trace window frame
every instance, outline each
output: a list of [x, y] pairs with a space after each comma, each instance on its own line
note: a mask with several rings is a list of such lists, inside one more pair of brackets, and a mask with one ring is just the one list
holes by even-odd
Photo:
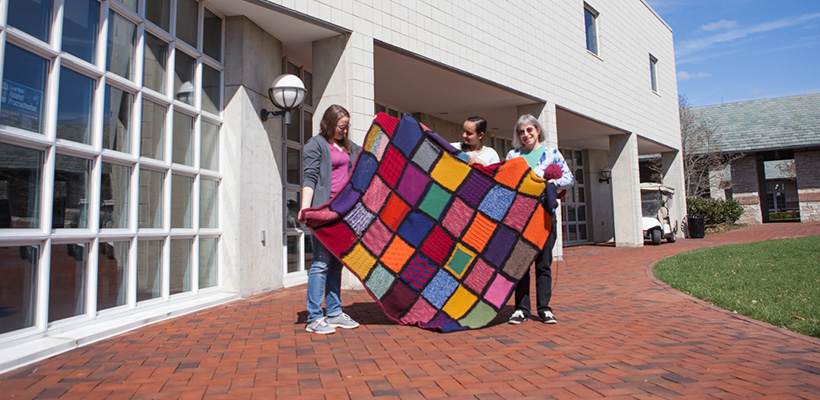
[[[600, 15], [598, 11], [586, 2], [584, 4], [585, 40], [585, 45], [588, 52], [597, 56], [600, 56], [599, 26], [599, 22], [598, 20]], [[589, 31], [591, 27], [592, 32]], [[591, 25], [589, 22], [591, 19]]]
[[654, 93], [659, 94], [658, 75], [657, 69], [658, 63], [658, 59], [651, 54], [649, 54], [650, 67], [650, 71], [651, 89]]

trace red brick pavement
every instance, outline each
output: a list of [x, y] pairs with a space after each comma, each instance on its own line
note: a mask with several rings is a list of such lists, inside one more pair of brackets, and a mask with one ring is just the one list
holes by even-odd
[[252, 297], [166, 321], [65, 353], [0, 376], [0, 397], [27, 399], [132, 399], [191, 398], [226, 399], [249, 398], [354, 399], [374, 397], [418, 399], [443, 398], [670, 398], [820, 398], [820, 341], [727, 312], [672, 290], [652, 278], [651, 267], [658, 259], [696, 248], [784, 237], [820, 235], [820, 223], [758, 225], [701, 239], [680, 239], [678, 243], [640, 248], [615, 248], [603, 245], [568, 248], [565, 262], [556, 263], [558, 281], [552, 304], [560, 323], [548, 326], [531, 320], [517, 327], [504, 322], [512, 311], [509, 306], [493, 326], [478, 330], [444, 334], [393, 324], [365, 292], [344, 292], [345, 311], [364, 324], [360, 328], [323, 336], [304, 333], [304, 285]]

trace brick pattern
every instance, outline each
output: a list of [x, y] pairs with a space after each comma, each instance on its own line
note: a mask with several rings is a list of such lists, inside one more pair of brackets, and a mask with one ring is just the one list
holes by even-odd
[[820, 151], [806, 151], [804, 152], [795, 152], [795, 168], [797, 177], [798, 197], [800, 204], [800, 216], [802, 222], [820, 222], [820, 174], [816, 173], [820, 170]]
[[732, 163], [731, 170], [733, 198], [742, 204], [744, 209], [743, 213], [737, 222], [744, 224], [762, 224], [762, 215], [758, 192], [757, 167], [758, 166], [754, 155], [741, 158]]
[[225, 399], [248, 398], [272, 399], [447, 398], [671, 398], [817, 398], [820, 388], [820, 341], [722, 310], [676, 291], [652, 278], [651, 266], [658, 260], [685, 251], [712, 246], [786, 237], [820, 235], [820, 223], [755, 225], [724, 234], [710, 235], [707, 240], [681, 238], [675, 244], [638, 248], [616, 248], [606, 245], [567, 248], [564, 261], [553, 264], [557, 283], [552, 304], [560, 323], [548, 326], [532, 320], [516, 327], [506, 323], [512, 305], [486, 329], [447, 334], [400, 326], [387, 318], [364, 291], [344, 292], [345, 311], [364, 325], [325, 336], [305, 333], [304, 285], [252, 297], [148, 326], [0, 375], [3, 397], [18, 399], [151, 399], [166, 398]]

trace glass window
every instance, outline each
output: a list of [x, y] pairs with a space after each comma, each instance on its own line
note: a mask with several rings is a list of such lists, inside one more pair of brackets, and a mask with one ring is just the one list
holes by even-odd
[[41, 188], [43, 152], [13, 145], [0, 143], [0, 167], [0, 228], [27, 229], [39, 228], [39, 208]]
[[299, 149], [288, 147], [286, 155], [286, 162], [287, 168], [286, 181], [288, 184], [299, 185], [301, 184], [300, 177], [300, 173], [302, 168], [301, 161], [301, 150]]
[[301, 225], [298, 222], [298, 214], [300, 207], [301, 203], [300, 198], [300, 192], [294, 191], [285, 191], [287, 212], [286, 219], [286, 228], [297, 228]]
[[142, 301], [161, 297], [162, 293], [162, 273], [161, 273], [163, 240], [139, 240], [137, 247], [137, 301]]
[[170, 240], [170, 295], [191, 291], [191, 265], [192, 239], [185, 240]]
[[177, 0], [176, 33], [176, 37], [180, 39], [193, 47], [197, 47], [198, 43], [197, 42], [198, 4], [196, 0]]
[[[288, 140], [296, 142], [300, 142], [300, 138], [301, 126], [297, 118], [292, 124], [285, 125], [286, 132], [286, 136]], [[298, 117], [300, 110], [296, 109], [290, 112]]]
[[192, 190], [193, 178], [177, 175], [172, 175], [171, 202], [171, 228], [192, 228]]
[[138, 213], [139, 221], [139, 228], [162, 228], [162, 200], [164, 173], [147, 170], [140, 170], [139, 177], [139, 209]]
[[97, 310], [103, 310], [127, 304], [128, 272], [128, 264], [129, 242], [100, 242], [98, 263], [97, 292]]
[[201, 125], [200, 144], [200, 155], [201, 153], [200, 168], [218, 171], [219, 169], [219, 125], [214, 124], [202, 121]]
[[91, 133], [93, 102], [93, 97], [95, 81], [90, 78], [62, 66], [60, 76], [60, 91], [58, 97], [57, 138], [69, 140], [80, 143], [91, 144]]
[[52, 246], [50, 272], [49, 276], [48, 321], [51, 322], [86, 313], [86, 297], [85, 293], [87, 277], [88, 242], [79, 244], [58, 244]]
[[131, 167], [103, 162], [102, 165], [100, 207], [100, 228], [116, 229], [117, 228], [128, 228], [129, 194], [131, 171]]
[[121, 4], [125, 5], [128, 8], [135, 12], [137, 12], [137, 10], [138, 0], [118, 0]]
[[2, 305], [3, 311], [0, 315], [0, 334], [5, 333], [35, 325], [35, 316], [37, 293], [37, 282], [38, 248], [31, 246], [15, 246], [13, 247], [0, 247], [0, 274], [3, 278], [5, 288], [2, 299]]
[[216, 114], [221, 111], [221, 102], [220, 89], [221, 75], [220, 71], [203, 64], [202, 79], [202, 107], [203, 111], [207, 111]]
[[221, 54], [222, 50], [222, 19], [206, 8], [204, 9], [203, 28], [203, 52], [214, 59], [220, 61], [222, 60]]
[[118, 14], [111, 11], [109, 13], [109, 28], [107, 52], [107, 60], [108, 70], [128, 79], [133, 79], [136, 36], [136, 25]]
[[8, 1], [8, 7], [7, 18], [8, 24], [17, 28], [43, 41], [47, 41], [50, 33], [51, 19], [53, 4], [52, 0], [18, 0], [14, 1]]
[[168, 44], [155, 36], [146, 32], [145, 37], [144, 80], [144, 85], [148, 88], [152, 89], [160, 93], [167, 94], [166, 84], [165, 84], [168, 53]]
[[167, 32], [170, 32], [170, 0], [146, 0], [146, 16], [147, 20], [153, 23]]
[[103, 148], [129, 153], [131, 140], [130, 129], [131, 112], [134, 100], [134, 95], [117, 88], [106, 85], [105, 90], [105, 95], [103, 119], [103, 133], [102, 144]]
[[217, 238], [205, 238], [200, 240], [199, 251], [199, 289], [217, 286]]
[[586, 44], [586, 48], [591, 52], [598, 54], [597, 34], [597, 21], [598, 13], [592, 8], [589, 5], [585, 4], [585, 22]]
[[0, 104], [0, 124], [42, 134], [43, 124], [45, 86], [49, 64], [46, 60], [14, 45], [6, 43], [3, 73], [2, 92], [2, 104]]
[[657, 78], [657, 71], [656, 69], [658, 60], [650, 54], [650, 71], [651, 85], [652, 91], [656, 92], [658, 91]]
[[194, 87], [195, 68], [196, 64], [195, 59], [178, 50], [176, 52], [175, 66], [174, 87], [175, 98], [182, 102], [190, 105], [194, 104]]
[[200, 228], [218, 228], [218, 181], [203, 179], [200, 182]]
[[99, 21], [99, 9], [100, 5], [97, 0], [65, 0], [63, 29], [62, 34], [62, 50], [91, 63], [95, 63], [97, 28]]
[[194, 118], [178, 112], [174, 112], [173, 131], [173, 148], [172, 162], [192, 166], [193, 156], [193, 142]]
[[299, 265], [299, 248], [298, 244], [299, 240], [299, 236], [287, 236], [287, 272], [290, 273], [298, 272], [300, 268]]
[[53, 200], [52, 228], [88, 228], [88, 205], [90, 186], [91, 160], [58, 154], [55, 159], [54, 193]]
[[143, 100], [142, 129], [140, 139], [140, 155], [144, 157], [154, 158], [160, 160], [165, 160], [164, 143], [166, 108], [150, 101]]
[[312, 123], [313, 113], [306, 110], [302, 110], [303, 119], [302, 122], [302, 144], [306, 144], [308, 140], [312, 137]]

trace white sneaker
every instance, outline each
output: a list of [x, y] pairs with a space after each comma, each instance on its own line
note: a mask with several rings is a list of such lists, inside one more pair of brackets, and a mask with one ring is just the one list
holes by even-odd
[[348, 315], [346, 313], [342, 313], [332, 317], [327, 317], [327, 324], [331, 327], [335, 328], [339, 328], [350, 329], [358, 327], [360, 324], [354, 320]]
[[327, 317], [321, 317], [309, 323], [306, 327], [306, 331], [308, 332], [320, 334], [331, 334], [336, 332], [335, 328], [329, 325], [327, 321]]
[[524, 322], [528, 319], [524, 314], [523, 310], [515, 310], [515, 311], [509, 319], [508, 322], [511, 324], [520, 324]]

